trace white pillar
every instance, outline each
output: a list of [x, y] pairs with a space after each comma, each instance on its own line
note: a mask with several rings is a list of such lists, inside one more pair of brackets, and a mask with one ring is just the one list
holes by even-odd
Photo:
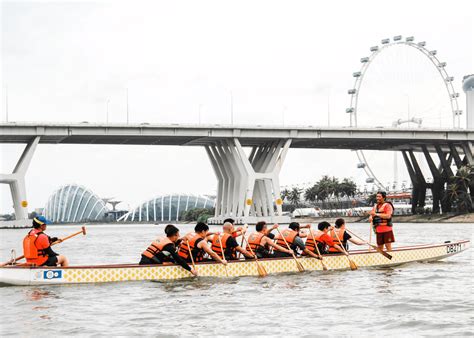
[[253, 147], [248, 158], [238, 139], [234, 138], [223, 143], [219, 143], [205, 147], [218, 181], [216, 213], [215, 217], [211, 219], [211, 223], [220, 223], [227, 217], [233, 217], [240, 223], [255, 223], [260, 220], [264, 220], [268, 222], [278, 222], [282, 223], [289, 222], [290, 218], [282, 216], [280, 189], [278, 177], [286, 154], [291, 143], [291, 139], [271, 142], [258, 146]]
[[0, 174], [0, 183], [9, 184], [11, 192], [15, 214], [15, 221], [10, 225], [19, 226], [23, 226], [28, 225], [28, 204], [26, 194], [25, 175], [40, 139], [38, 135], [28, 143], [23, 152], [19, 160], [11, 174]]

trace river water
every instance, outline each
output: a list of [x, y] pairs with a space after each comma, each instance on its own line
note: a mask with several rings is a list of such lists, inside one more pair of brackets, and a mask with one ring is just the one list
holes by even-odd
[[[277, 276], [234, 278], [200, 278], [169, 282], [129, 282], [102, 284], [22, 287], [10, 286], [0, 287], [1, 335], [37, 336], [94, 335], [164, 335], [168, 336], [235, 335], [243, 336], [268, 335], [290, 336], [311, 335], [397, 335], [474, 335], [474, 268], [473, 249], [448, 259], [431, 263], [414, 263], [394, 268], [298, 273]], [[87, 227], [87, 235], [75, 237], [55, 247], [56, 251], [67, 256], [72, 264], [137, 263], [141, 253], [155, 236], [162, 234], [162, 227], [155, 225], [95, 225]], [[472, 239], [474, 224], [395, 224], [396, 245], [440, 243], [446, 240]], [[8, 260], [12, 247], [21, 255], [21, 241], [28, 229], [0, 230], [0, 261]], [[79, 230], [80, 226], [50, 226], [46, 232], [51, 236], [63, 237]], [[353, 224], [348, 227], [366, 238], [368, 233], [368, 224]], [[192, 225], [180, 225], [182, 234], [191, 229]]]

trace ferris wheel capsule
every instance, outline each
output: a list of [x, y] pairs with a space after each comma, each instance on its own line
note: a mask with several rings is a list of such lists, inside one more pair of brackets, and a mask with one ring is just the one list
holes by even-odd
[[369, 57], [364, 57], [360, 59], [361, 64], [362, 63], [366, 63], [369, 62]]
[[414, 41], [414, 37], [413, 36], [409, 36], [411, 37], [407, 37], [406, 40], [405, 38], [406, 42], [413, 42]]
[[393, 39], [395, 41], [399, 41], [403, 38], [402, 37], [401, 35], [396, 35], [398, 36], [394, 36]]

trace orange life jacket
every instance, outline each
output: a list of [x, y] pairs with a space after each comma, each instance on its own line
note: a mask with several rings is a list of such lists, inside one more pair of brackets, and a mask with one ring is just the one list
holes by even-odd
[[[276, 243], [277, 244], [284, 248], [287, 248], [287, 244], [285, 242], [286, 239], [286, 241], [290, 247], [293, 243], [294, 240], [298, 234], [299, 233], [295, 231], [290, 229], [286, 229], [282, 231], [281, 232], [281, 233], [285, 239], [285, 240], [279, 234], [275, 237]], [[274, 249], [278, 251], [275, 247]]]
[[[347, 240], [345, 243], [343, 239], [345, 233], [345, 229], [334, 229], [330, 231], [330, 235], [333, 240], [335, 244], [341, 245], [341, 242], [345, 249], [347, 249]], [[338, 250], [334, 247], [329, 247], [329, 252], [341, 252]], [[337, 233], [337, 237], [336, 235]]]
[[187, 235], [186, 235], [184, 240], [181, 242], [178, 253], [179, 256], [186, 260], [190, 259], [190, 254], [188, 246], [188, 242], [189, 243], [190, 250], [196, 254], [193, 256], [195, 261], [198, 262], [203, 260], [204, 252], [204, 250], [197, 248], [198, 243], [202, 240], [203, 240], [203, 238], [197, 234], [189, 234]]
[[[235, 248], [231, 248], [230, 254], [229, 252], [228, 252], [226, 243], [229, 237], [233, 236], [232, 235], [227, 233], [224, 233], [221, 238], [219, 235], [215, 234], [211, 243], [211, 248], [221, 259], [222, 257], [221, 242], [222, 244], [222, 249], [224, 250], [224, 254], [227, 252], [231, 257], [235, 257]], [[219, 240], [220, 237], [220, 242]]]
[[[305, 247], [309, 250], [314, 253], [316, 253], [316, 247], [317, 243], [321, 243], [319, 240], [320, 236], [324, 233], [320, 231], [313, 232], [311, 229], [310, 232], [307, 237], [305, 244]], [[316, 241], [316, 244], [315, 241], [313, 239], [313, 236]], [[313, 235], [312, 237], [311, 232]]]
[[167, 238], [169, 237], [159, 237], [154, 241], [150, 244], [150, 246], [141, 254], [144, 256], [150, 259], [151, 259], [155, 256], [160, 252], [161, 252], [166, 245], [173, 243], [172, 241]]
[[34, 264], [39, 266], [43, 264], [48, 260], [48, 256], [43, 249], [39, 249], [36, 244], [37, 239], [42, 235], [47, 236], [39, 229], [32, 229], [25, 237], [23, 241], [23, 250], [25, 258], [28, 263]]
[[249, 235], [247, 242], [248, 242], [248, 246], [246, 247], [250, 247], [253, 251], [254, 253], [260, 250], [264, 250], [266, 249], [264, 245], [263, 247], [261, 244], [262, 238], [266, 235], [260, 232], [255, 232]]
[[[392, 217], [389, 219], [387, 219], [376, 216], [376, 217], [380, 218], [376, 221], [378, 222], [374, 222], [374, 226], [385, 226], [392, 227], [393, 225]], [[385, 209], [384, 208], [386, 204], [387, 204], [391, 205], [392, 209], [392, 213], [394, 209], [392, 202], [385, 202], [380, 205], [380, 207], [379, 209], [378, 203], [375, 207], [375, 212], [377, 213], [381, 213], [380, 209]]]

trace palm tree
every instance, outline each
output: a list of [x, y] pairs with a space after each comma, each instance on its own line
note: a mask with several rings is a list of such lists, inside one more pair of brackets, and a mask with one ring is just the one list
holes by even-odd
[[290, 195], [290, 191], [286, 188], [282, 190], [280, 194], [281, 194], [282, 201], [283, 200], [288, 199]]
[[288, 199], [290, 203], [294, 205], [297, 209], [298, 206], [299, 208], [302, 190], [303, 189], [296, 187], [294, 187], [290, 192]]
[[314, 184], [313, 186], [306, 189], [304, 193], [304, 198], [306, 201], [313, 202], [313, 203], [316, 201], [317, 197], [317, 184]]
[[452, 201], [455, 201], [457, 210], [459, 212], [471, 212], [473, 209], [473, 202], [469, 193], [468, 193], [471, 183], [474, 178], [474, 167], [468, 165], [462, 166], [457, 170], [456, 176], [452, 177], [455, 183], [453, 183], [457, 186], [456, 193], [448, 190], [452, 197], [453, 197]]

